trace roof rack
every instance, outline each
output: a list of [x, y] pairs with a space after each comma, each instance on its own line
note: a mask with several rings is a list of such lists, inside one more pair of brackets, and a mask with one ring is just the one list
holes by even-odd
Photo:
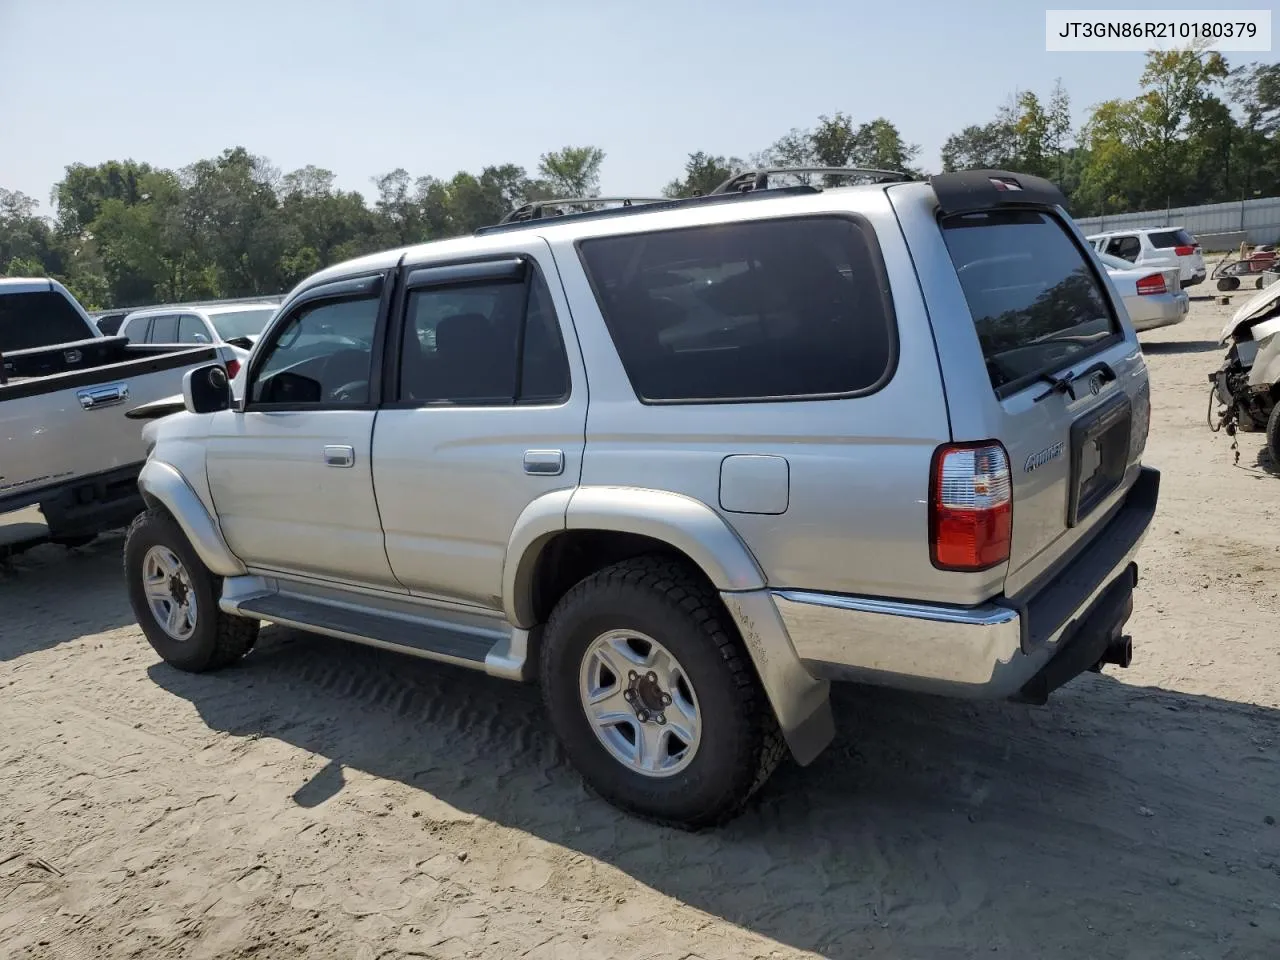
[[499, 221], [499, 225], [543, 219], [549, 217], [565, 215], [560, 208], [568, 206], [577, 206], [581, 207], [614, 203], [619, 204], [623, 207], [630, 207], [638, 203], [659, 203], [668, 202], [671, 198], [635, 197], [582, 197], [580, 198], [560, 198], [540, 200], [526, 204], [513, 210]]
[[821, 175], [829, 177], [841, 176], [853, 178], [862, 178], [881, 183], [912, 181], [912, 176], [904, 172], [872, 168], [850, 167], [795, 166], [754, 169], [735, 175], [714, 189], [712, 195], [731, 193], [745, 193], [768, 189], [770, 176], [779, 175]]
[[[591, 220], [636, 215], [657, 210], [683, 209], [695, 205], [744, 202], [755, 199], [813, 193], [818, 189], [804, 184], [740, 193], [710, 194], [688, 198], [587, 198], [580, 200], [541, 201], [521, 207], [506, 216], [500, 223], [479, 227], [474, 231], [477, 236], [535, 227], [544, 219], [555, 218], [557, 222]], [[561, 204], [565, 205], [606, 202], [611, 201], [622, 205], [608, 208], [547, 215], [545, 211], [536, 217], [527, 209], [538, 206], [551, 207]]]

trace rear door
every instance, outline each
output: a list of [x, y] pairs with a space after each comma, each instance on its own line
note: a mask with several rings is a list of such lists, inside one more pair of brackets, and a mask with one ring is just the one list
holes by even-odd
[[509, 539], [523, 510], [537, 497], [577, 486], [581, 472], [588, 389], [566, 300], [544, 241], [525, 235], [482, 261], [452, 262], [430, 248], [405, 260], [390, 342], [395, 350], [386, 402], [379, 413], [373, 439], [374, 482], [389, 561], [397, 579], [413, 593], [500, 610], [502, 573]]
[[1014, 594], [1086, 541], [1136, 477], [1149, 421], [1149, 396], [1145, 363], [1113, 288], [1075, 227], [1059, 209], [994, 199], [987, 209], [966, 209], [949, 216], [927, 203], [908, 203], [906, 193], [896, 204], [918, 260], [937, 257], [944, 268], [923, 273], [942, 365], [955, 441], [999, 440], [1009, 455], [1013, 497], [1012, 543], [1005, 592]]

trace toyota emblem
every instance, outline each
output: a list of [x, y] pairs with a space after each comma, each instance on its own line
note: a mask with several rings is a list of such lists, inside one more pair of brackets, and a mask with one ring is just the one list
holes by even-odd
[[1095, 373], [1090, 377], [1089, 388], [1092, 395], [1096, 396], [1100, 394], [1104, 383], [1104, 379], [1101, 373]]

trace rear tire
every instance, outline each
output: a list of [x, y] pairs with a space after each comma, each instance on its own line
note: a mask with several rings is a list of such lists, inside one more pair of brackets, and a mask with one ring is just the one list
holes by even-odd
[[136, 619], [153, 649], [169, 664], [187, 672], [202, 672], [222, 668], [240, 659], [252, 649], [258, 635], [259, 621], [224, 614], [218, 606], [223, 581], [204, 566], [173, 519], [164, 510], [150, 509], [135, 518], [126, 536], [124, 563], [129, 596]]
[[1280, 468], [1280, 399], [1273, 406], [1266, 428], [1266, 444], [1274, 466]]
[[1217, 279], [1217, 290], [1227, 292], [1237, 290], [1240, 286], [1240, 281], [1239, 277], [1231, 276], [1225, 276]]
[[780, 731], [744, 648], [715, 593], [681, 561], [647, 555], [615, 564], [581, 581], [560, 600], [550, 616], [543, 639], [540, 680], [552, 725], [574, 765], [594, 791], [619, 807], [652, 820], [688, 828], [714, 826], [735, 816], [778, 765], [784, 750]]

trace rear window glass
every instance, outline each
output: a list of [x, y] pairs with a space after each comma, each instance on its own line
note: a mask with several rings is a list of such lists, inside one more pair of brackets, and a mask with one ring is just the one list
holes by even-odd
[[1119, 331], [1108, 300], [1081, 250], [1073, 242], [1065, 230], [1051, 215], [1031, 211], [981, 213], [943, 220], [943, 234], [969, 306], [992, 385], [1004, 394], [1038, 375], [1064, 367], [1107, 341]]
[[585, 240], [580, 253], [607, 325], [634, 390], [643, 400], [701, 402], [780, 399], [860, 393], [874, 389], [888, 377], [895, 353], [895, 333], [887, 283], [871, 226], [850, 218], [818, 217], [728, 224]]
[[22, 293], [0, 293], [0, 353], [30, 349], [89, 339], [95, 335], [68, 299], [54, 290]]
[[1178, 246], [1190, 246], [1195, 244], [1195, 239], [1186, 230], [1180, 230], [1155, 232], [1149, 234], [1149, 239], [1153, 247], [1160, 249], [1172, 248]]

